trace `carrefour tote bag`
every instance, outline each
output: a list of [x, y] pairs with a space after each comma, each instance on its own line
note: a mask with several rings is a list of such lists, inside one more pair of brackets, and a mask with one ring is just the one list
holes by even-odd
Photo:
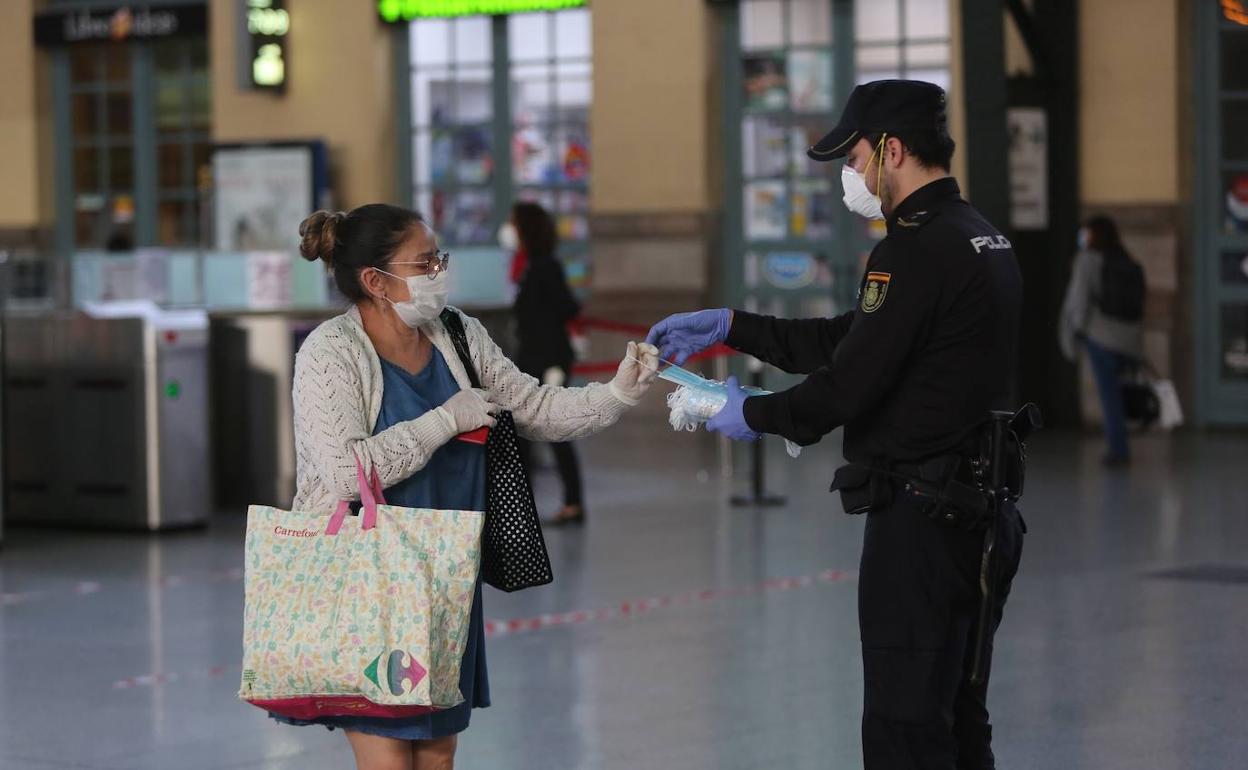
[[362, 509], [360, 517], [348, 516], [349, 504], [343, 501], [332, 514], [279, 510], [262, 505], [249, 508], [245, 555], [245, 598], [243, 674], [239, 698], [269, 711], [299, 720], [341, 715], [393, 717], [411, 716], [456, 706], [465, 699], [458, 686], [479, 567], [483, 512], [403, 508], [385, 504], [374, 472], [370, 484], [357, 463]]

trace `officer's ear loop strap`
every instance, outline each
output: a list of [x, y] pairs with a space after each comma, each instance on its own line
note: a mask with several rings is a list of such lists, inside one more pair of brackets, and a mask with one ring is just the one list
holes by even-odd
[[876, 149], [879, 159], [877, 163], [877, 188], [876, 197], [882, 199], [882, 190], [881, 186], [883, 158], [883, 149], [888, 137], [887, 133], [884, 133]]

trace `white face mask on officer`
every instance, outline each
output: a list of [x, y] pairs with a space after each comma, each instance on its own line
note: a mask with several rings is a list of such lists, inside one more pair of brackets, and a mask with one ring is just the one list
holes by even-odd
[[842, 183], [844, 191], [843, 201], [846, 207], [852, 212], [867, 219], [876, 220], [884, 219], [880, 197], [870, 193], [866, 185], [864, 177], [852, 168], [848, 163], [842, 167]]
[[440, 271], [432, 280], [426, 275], [403, 277], [375, 268], [380, 273], [405, 282], [409, 293], [409, 299], [404, 302], [395, 302], [386, 298], [402, 322], [410, 328], [414, 328], [438, 318], [446, 306], [449, 293], [449, 285], [445, 270]]
[[[842, 183], [844, 191], [843, 202], [850, 211], [870, 220], [881, 220], [885, 218], [882, 209], [882, 204], [880, 196], [869, 191], [864, 176], [858, 172], [847, 161], [842, 168]], [[882, 180], [883, 150], [887, 135], [886, 133], [881, 139], [879, 144], [868, 160], [866, 167], [868, 174], [871, 169], [872, 161], [878, 153], [880, 158], [877, 167], [877, 191], [879, 190]]]

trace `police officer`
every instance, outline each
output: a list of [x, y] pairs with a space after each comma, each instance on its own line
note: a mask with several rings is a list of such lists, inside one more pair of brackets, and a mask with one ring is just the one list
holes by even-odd
[[663, 358], [682, 364], [693, 353], [720, 342], [806, 379], [791, 390], [749, 398], [731, 377], [728, 404], [707, 425], [735, 440], [754, 440], [769, 432], [808, 446], [844, 425], [843, 453], [850, 464], [838, 471], [835, 484], [848, 513], [868, 512], [859, 577], [859, 612], [865, 691], [862, 733], [866, 769], [992, 768], [991, 733], [986, 706], [987, 676], [972, 671], [981, 614], [988, 652], [1021, 551], [1023, 524], [1012, 507], [994, 529], [995, 568], [984, 575], [992, 598], [981, 612], [981, 571], [985, 550], [985, 526], [975, 526], [976, 495], [942, 495], [941, 490], [976, 491], [978, 443], [989, 411], [1009, 405], [1020, 317], [1021, 276], [1009, 241], [964, 200], [949, 170], [954, 144], [947, 131], [944, 90], [930, 83], [889, 79], [861, 85], [853, 90], [837, 126], [807, 152], [816, 162], [845, 158], [841, 173], [847, 206], [862, 217], [886, 220], [888, 234], [870, 254], [854, 310], [833, 318], [785, 320], [725, 309], [673, 315], [652, 328], [646, 341], [661, 346]]

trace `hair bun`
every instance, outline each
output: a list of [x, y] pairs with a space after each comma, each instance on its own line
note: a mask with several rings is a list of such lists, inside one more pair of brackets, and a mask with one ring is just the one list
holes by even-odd
[[326, 210], [317, 210], [300, 224], [299, 233], [301, 237], [300, 254], [309, 261], [322, 261], [329, 267], [334, 267], [334, 253], [338, 243], [338, 229], [347, 216], [345, 212], [333, 212]]

